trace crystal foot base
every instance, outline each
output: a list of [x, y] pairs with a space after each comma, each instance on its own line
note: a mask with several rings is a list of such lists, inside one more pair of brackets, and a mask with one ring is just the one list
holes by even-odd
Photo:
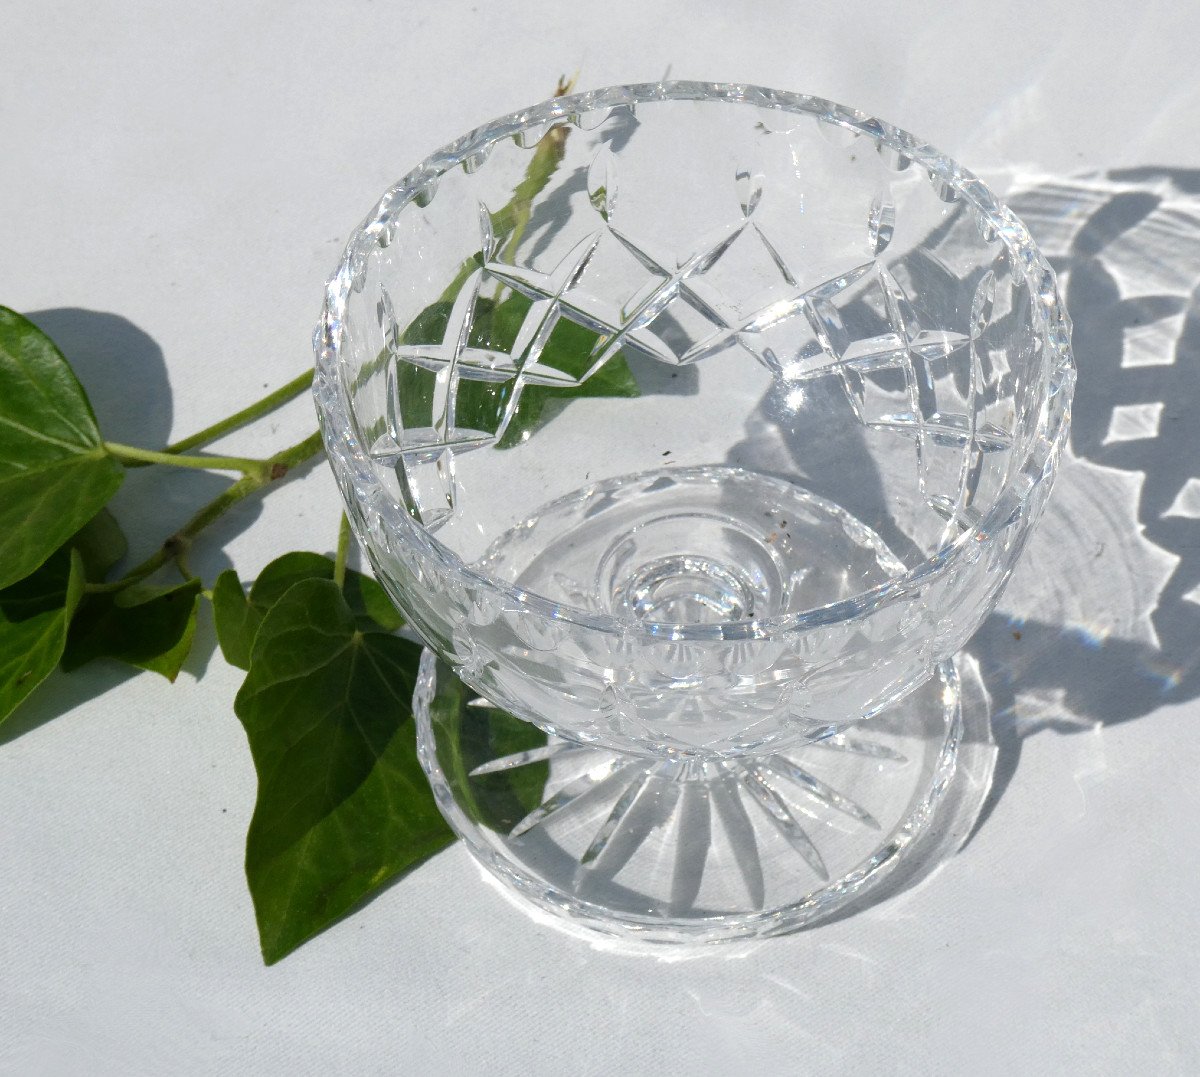
[[955, 773], [963, 725], [963, 697], [978, 698], [973, 662], [945, 663], [930, 681], [880, 716], [843, 735], [783, 753], [715, 762], [675, 762], [622, 754], [551, 737], [480, 700], [426, 650], [414, 702], [421, 760], [446, 819], [491, 872], [534, 905], [604, 934], [655, 942], [710, 942], [777, 935], [827, 918], [895, 874], [899, 864], [924, 856], [935, 813]]

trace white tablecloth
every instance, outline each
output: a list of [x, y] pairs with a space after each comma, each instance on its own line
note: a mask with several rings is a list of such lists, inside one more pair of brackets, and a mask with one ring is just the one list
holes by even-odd
[[[51, 683], [0, 734], [0, 1071], [17, 1074], [352, 1073], [1184, 1073], [1200, 1071], [1200, 827], [1200, 689], [1187, 666], [1200, 644], [1198, 536], [1200, 352], [1192, 293], [1200, 274], [1200, 84], [1195, 71], [1200, 10], [1185, 4], [754, 2], [612, 0], [600, 5], [528, 3], [64, 3], [10, 6], [0, 47], [0, 302], [36, 316], [76, 361], [109, 438], [153, 447], [209, 423], [310, 364], [309, 338], [324, 282], [350, 229], [387, 185], [436, 146], [483, 120], [547, 96], [559, 74], [579, 69], [581, 87], [673, 76], [763, 83], [832, 97], [904, 125], [1004, 185], [1070, 274], [1082, 379], [1075, 451], [1009, 594], [976, 646], [996, 707], [997, 779], [975, 838], [920, 885], [828, 926], [759, 945], [674, 963], [601, 951], [526, 916], [496, 894], [461, 848], [450, 849], [275, 967], [263, 968], [241, 864], [255, 773], [231, 703], [240, 678], [214, 651], [209, 622], [178, 685], [101, 666]], [[324, 466], [234, 515], [194, 557], [207, 579], [230, 561], [249, 576], [283, 549], [332, 547], [339, 505]], [[219, 480], [132, 473], [115, 506], [142, 554]], [[306, 400], [257, 427], [263, 446], [301, 437], [314, 421]]]

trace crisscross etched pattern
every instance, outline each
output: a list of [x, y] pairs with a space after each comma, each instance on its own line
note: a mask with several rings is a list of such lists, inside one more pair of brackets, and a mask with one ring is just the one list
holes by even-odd
[[[982, 270], [956, 288], [974, 288], [966, 333], [930, 321], [883, 258], [896, 231], [896, 209], [886, 193], [876, 198], [863, 218], [866, 260], [829, 279], [802, 287], [759, 219], [764, 177], [740, 169], [735, 177], [742, 217], [699, 237], [681, 254], [625, 232], [616, 211], [616, 167], [606, 146], [589, 169], [589, 197], [597, 215], [595, 228], [580, 236], [550, 269], [538, 269], [505, 256], [506, 235], [495, 234], [495, 214], [479, 204], [480, 244], [475, 263], [446, 310], [439, 340], [409, 344], [386, 286], [380, 283], [376, 310], [388, 360], [388, 431], [371, 446], [371, 456], [397, 465], [411, 511], [428, 527], [437, 527], [455, 511], [455, 454], [496, 445], [506, 434], [528, 386], [578, 389], [622, 351], [681, 367], [737, 347], [797, 395], [823, 379], [834, 379], [859, 424], [911, 440], [915, 448], [916, 485], [924, 502], [947, 522], [947, 538], [980, 520], [978, 498], [985, 456], [1012, 450], [1011, 424], [987, 418], [999, 398], [1013, 391], [1004, 356], [1009, 340], [996, 347], [996, 273]], [[509, 348], [481, 347], [471, 338], [485, 288], [524, 298], [528, 304]], [[724, 262], [753, 258], [775, 281], [754, 296], [732, 295]], [[555, 329], [565, 320], [595, 335], [585, 363], [565, 363], [553, 344]], [[622, 280], [625, 294], [603, 294], [589, 282]], [[687, 324], [670, 342], [663, 326]], [[460, 404], [466, 386], [471, 386], [473, 407]]]

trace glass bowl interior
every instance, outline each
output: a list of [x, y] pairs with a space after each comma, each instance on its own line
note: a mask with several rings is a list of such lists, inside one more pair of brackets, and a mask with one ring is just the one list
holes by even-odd
[[996, 595], [1047, 492], [1067, 420], [1073, 377], [1068, 325], [1051, 271], [1022, 224], [972, 175], [921, 141], [881, 121], [819, 99], [747, 86], [674, 82], [618, 87], [553, 100], [488, 124], [437, 152], [390, 190], [352, 237], [329, 287], [318, 337], [318, 404], [334, 468], [373, 561], [412, 560], [412, 575], [550, 620], [684, 641], [758, 639], [863, 617], [949, 575], [988, 574], [979, 597], [933, 613], [972, 629]]

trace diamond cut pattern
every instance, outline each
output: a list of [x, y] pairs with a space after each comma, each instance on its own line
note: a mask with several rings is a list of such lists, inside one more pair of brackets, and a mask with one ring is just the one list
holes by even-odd
[[[980, 320], [986, 322], [986, 314], [977, 310], [970, 335], [927, 326], [896, 277], [883, 264], [875, 263], [857, 269], [840, 289], [824, 285], [803, 297], [803, 308], [819, 350], [802, 357], [801, 369], [784, 372], [798, 383], [837, 375], [854, 416], [869, 429], [897, 434], [915, 443], [917, 485], [927, 504], [955, 528], [972, 527], [979, 515], [972, 508], [985, 454], [1012, 450], [1011, 433], [992, 423], [980, 421], [979, 386], [986, 381], [978, 341]], [[854, 295], [855, 304], [881, 310], [885, 331], [857, 338], [849, 329], [838, 300], [842, 293]], [[867, 290], [851, 288], [863, 280]]]
[[[996, 348], [987, 346], [997, 282], [990, 271], [976, 284], [967, 334], [930, 325], [882, 259], [896, 228], [896, 208], [885, 190], [864, 211], [865, 248], [872, 260], [804, 289], [756, 216], [763, 197], [763, 176], [740, 170], [735, 177], [742, 218], [703, 236], [683, 256], [626, 233], [620, 226], [614, 160], [606, 147], [599, 152], [589, 172], [589, 196], [598, 224], [545, 271], [504, 259], [488, 208], [480, 203], [480, 267], [468, 275], [450, 305], [437, 340], [409, 343], [382, 284], [376, 310], [387, 359], [387, 431], [370, 449], [372, 457], [396, 465], [410, 510], [427, 526], [436, 526], [454, 513], [454, 456], [499, 442], [513, 418], [526, 386], [578, 388], [624, 349], [668, 365], [688, 365], [737, 346], [797, 391], [812, 380], [835, 377], [854, 416], [868, 429], [904, 437], [915, 445], [917, 485], [926, 503], [947, 521], [948, 534], [979, 521], [974, 502], [986, 454], [1012, 450], [1009, 431], [980, 417], [995, 396]], [[473, 344], [472, 331], [483, 288], [492, 282], [529, 303], [509, 349]], [[629, 263], [617, 280], [629, 280], [628, 266], [638, 266], [645, 276], [622, 296], [597, 294], [591, 285], [598, 262], [611, 261], [619, 250]], [[596, 335], [585, 363], [555, 346], [555, 331], [565, 320]], [[777, 275], [777, 283], [745, 300], [731, 294], [744, 266], [753, 264]]]

